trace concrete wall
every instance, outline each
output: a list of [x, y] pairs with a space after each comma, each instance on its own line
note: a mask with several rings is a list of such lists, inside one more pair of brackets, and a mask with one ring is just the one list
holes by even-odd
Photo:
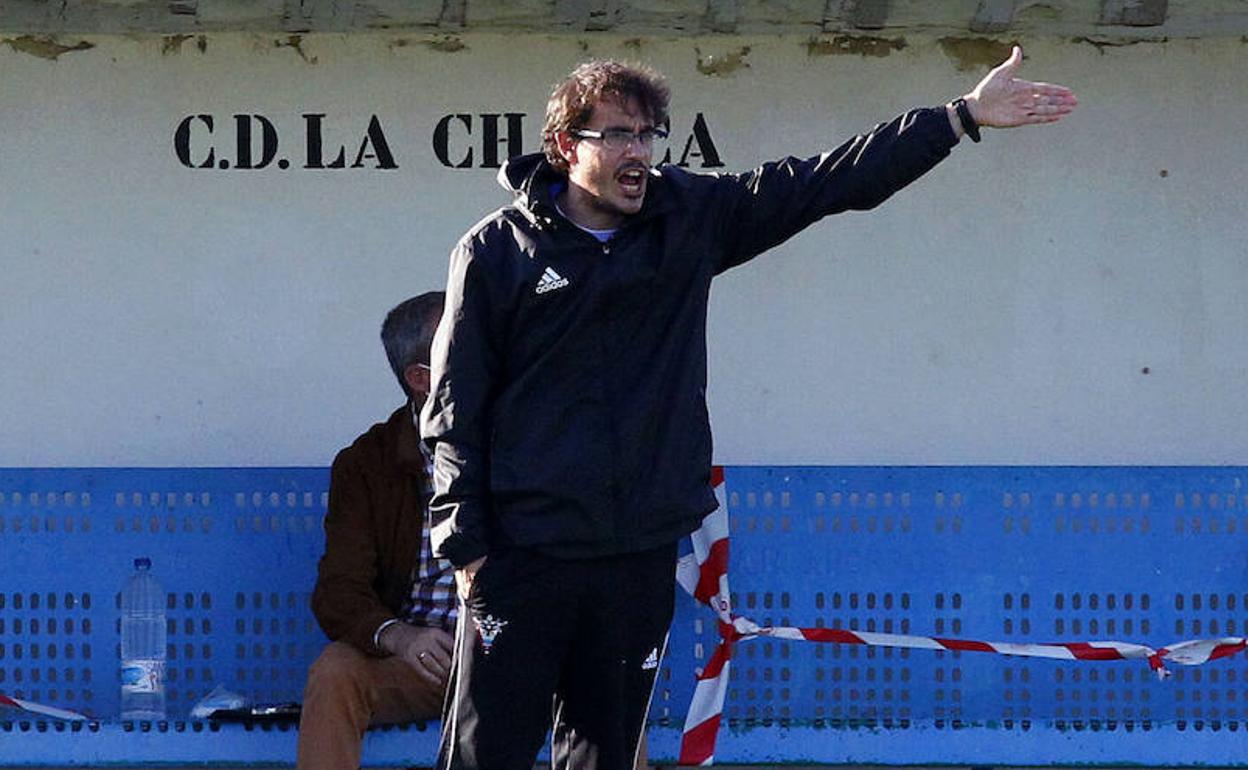
[[[804, 38], [591, 39], [471, 35], [458, 38], [380, 35], [277, 37], [223, 35], [204, 38], [95, 38], [0, 45], [0, 465], [319, 465], [400, 399], [376, 336], [383, 312], [404, 297], [443, 284], [447, 249], [471, 222], [506, 201], [483, 157], [484, 114], [496, 115], [502, 136], [519, 120], [525, 150], [534, 149], [548, 85], [590, 55], [640, 57], [666, 72], [673, 84], [676, 159], [699, 112], [728, 171], [785, 154], [811, 154], [912, 105], [941, 102], [970, 88], [1000, 51], [989, 44], [922, 38], [814, 44]], [[719, 462], [842, 464], [1163, 464], [1248, 462], [1244, 331], [1248, 326], [1245, 205], [1248, 48], [1239, 38], [1117, 46], [1027, 38], [1024, 75], [1070, 84], [1083, 106], [1060, 126], [988, 134], [876, 212], [838, 216], [718, 281], [711, 322], [711, 401]], [[270, 166], [240, 171], [234, 142], [236, 114], [263, 115], [281, 142]], [[307, 114], [320, 114], [326, 166], [344, 145], [346, 168], [307, 169]], [[444, 116], [462, 115], [449, 120], [444, 159], [457, 165], [472, 147], [473, 168], [447, 168], [434, 146]], [[374, 133], [357, 168], [352, 168], [374, 115], [396, 167], [389, 170]], [[187, 168], [175, 152], [176, 131], [188, 116], [186, 160], [215, 168]]]

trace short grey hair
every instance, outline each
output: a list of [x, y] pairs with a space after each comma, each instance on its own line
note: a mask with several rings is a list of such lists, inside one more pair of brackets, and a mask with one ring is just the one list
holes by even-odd
[[413, 364], [429, 365], [431, 344], [443, 311], [445, 292], [436, 291], [422, 294], [404, 301], [389, 311], [381, 327], [381, 338], [389, 363], [405, 394], [412, 397], [404, 377], [404, 371]]

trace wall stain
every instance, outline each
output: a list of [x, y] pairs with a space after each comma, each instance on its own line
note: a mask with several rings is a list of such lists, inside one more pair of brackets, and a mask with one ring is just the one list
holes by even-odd
[[709, 76], [726, 77], [734, 74], [741, 69], [749, 69], [749, 64], [745, 60], [751, 50], [751, 46], [744, 46], [737, 51], [723, 55], [709, 54], [704, 57], [699, 48], [694, 48], [698, 59], [696, 67], [701, 74]]
[[468, 46], [459, 37], [452, 35], [446, 35], [440, 37], [434, 38], [425, 42], [426, 46], [435, 51], [445, 53], [452, 53], [467, 50]]
[[66, 53], [89, 50], [95, 47], [92, 43], [82, 41], [72, 46], [67, 46], [59, 43], [54, 36], [38, 37], [30, 35], [24, 35], [15, 38], [11, 38], [1, 41], [16, 51], [52, 61], [56, 60], [62, 55]]
[[956, 68], [959, 72], [972, 72], [984, 68], [990, 69], [1002, 63], [1010, 57], [1014, 43], [1002, 42], [988, 38], [968, 37], [945, 37], [938, 41], [945, 55], [954, 61]]
[[302, 48], [303, 36], [299, 34], [293, 34], [286, 37], [285, 40], [279, 39], [274, 41], [274, 48], [293, 48], [300, 57], [306, 62], [314, 65], [318, 63], [317, 57], [309, 57]]
[[830, 39], [812, 38], [806, 42], [807, 56], [852, 55], [879, 57], [885, 57], [896, 51], [902, 50], [908, 46], [905, 38], [886, 38], [866, 36], [856, 36], [839, 34]]
[[162, 55], [180, 54], [183, 43], [195, 36], [187, 34], [166, 35], [163, 39], [161, 50]]
[[1095, 47], [1100, 54], [1104, 56], [1106, 48], [1118, 48], [1132, 46], [1149, 43], [1167, 43], [1169, 39], [1164, 37], [1155, 39], [1119, 39], [1080, 37], [1074, 37], [1071, 42], [1078, 44], [1087, 44]]
[[1025, 20], [1030, 21], [1056, 21], [1061, 19], [1062, 9], [1059, 4], [1042, 1], [1022, 5], [1015, 11], [1015, 21]]

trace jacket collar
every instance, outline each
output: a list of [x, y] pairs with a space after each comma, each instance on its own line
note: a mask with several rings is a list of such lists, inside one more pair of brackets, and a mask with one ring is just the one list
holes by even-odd
[[395, 411], [387, 421], [387, 426], [394, 438], [393, 450], [396, 464], [407, 473], [423, 476], [427, 473], [427, 461], [421, 445], [419, 432], [414, 420], [410, 401]]
[[[500, 169], [497, 177], [499, 184], [513, 194], [515, 207], [528, 219], [541, 228], [553, 228], [556, 218], [563, 219], [556, 209], [552, 191], [562, 184], [566, 184], [566, 176], [552, 167], [541, 152], [509, 158]], [[649, 173], [646, 195], [641, 210], [623, 222], [623, 227], [667, 213], [672, 207], [670, 196], [665, 194], [663, 173], [657, 168], [652, 168]]]

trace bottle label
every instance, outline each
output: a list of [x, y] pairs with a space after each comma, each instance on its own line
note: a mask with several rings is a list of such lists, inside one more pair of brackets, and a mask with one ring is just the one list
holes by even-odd
[[165, 662], [160, 660], [146, 659], [132, 659], [123, 661], [121, 671], [122, 693], [154, 693], [163, 691], [163, 685]]

